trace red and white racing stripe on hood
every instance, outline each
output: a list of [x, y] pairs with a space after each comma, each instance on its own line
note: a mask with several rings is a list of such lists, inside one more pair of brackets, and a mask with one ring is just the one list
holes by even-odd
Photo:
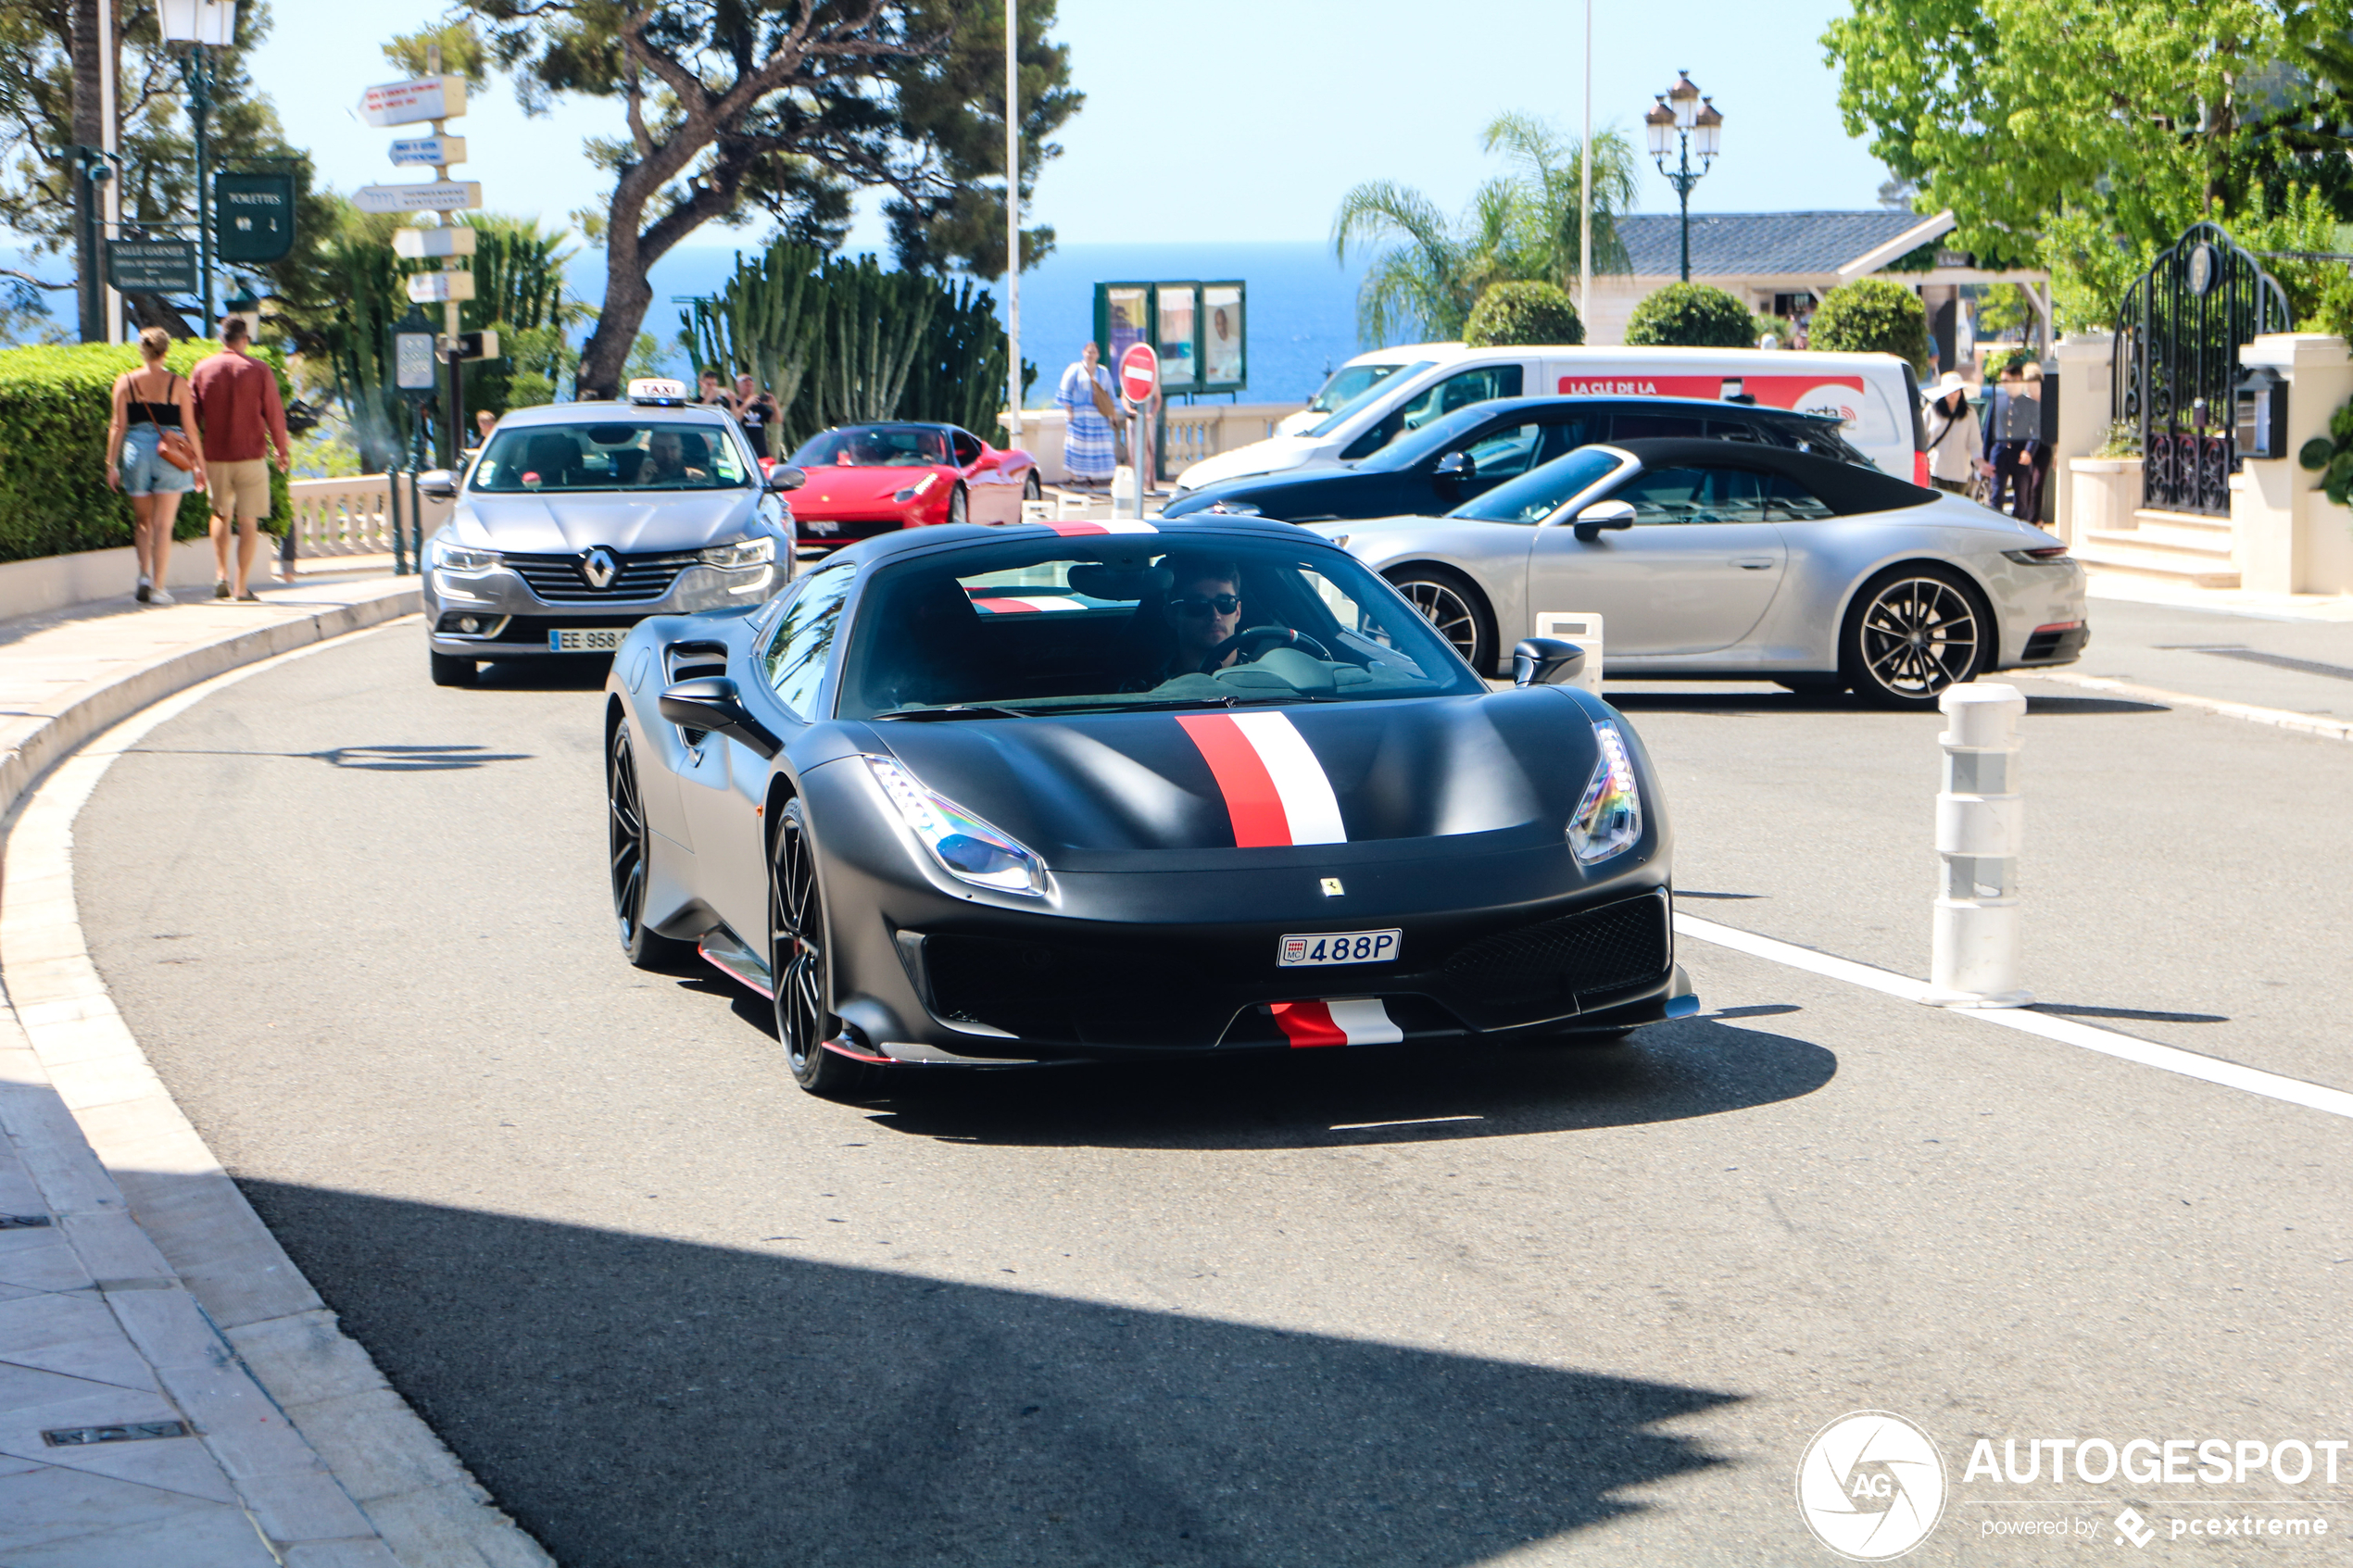
[[1276, 1003], [1269, 1010], [1293, 1048], [1402, 1043], [1403, 1032], [1390, 1018], [1379, 998], [1342, 998]]
[[1064, 537], [1134, 533], [1155, 534], [1160, 531], [1150, 522], [1134, 520], [1111, 520], [1094, 521], [1075, 520], [1044, 521], [1042, 525]]
[[1346, 843], [1347, 835], [1330, 781], [1311, 747], [1284, 713], [1272, 711], [1252, 713], [1182, 715], [1176, 719], [1207, 761], [1227, 806], [1238, 847]]

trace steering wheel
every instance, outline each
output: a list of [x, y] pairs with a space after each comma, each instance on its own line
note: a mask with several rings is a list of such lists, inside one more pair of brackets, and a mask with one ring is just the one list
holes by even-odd
[[1287, 627], [1268, 625], [1245, 629], [1217, 645], [1205, 655], [1200, 668], [1202, 674], [1214, 673], [1227, 657], [1238, 649], [1245, 649], [1241, 662], [1252, 661], [1275, 646], [1287, 646], [1311, 650], [1314, 657], [1329, 663], [1334, 658], [1324, 646], [1306, 634]]

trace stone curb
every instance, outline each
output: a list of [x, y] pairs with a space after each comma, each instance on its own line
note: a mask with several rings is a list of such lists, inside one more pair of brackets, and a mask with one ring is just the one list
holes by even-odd
[[114, 758], [217, 687], [416, 609], [418, 592], [412, 587], [216, 639], [164, 657], [68, 704], [0, 763], [0, 802], [17, 806], [6, 825], [5, 902], [0, 902], [0, 1111], [38, 1185], [101, 1284], [101, 1292], [232, 1482], [266, 1549], [283, 1563], [417, 1568], [553, 1568], [546, 1552], [507, 1517], [346, 1336], [155, 1075], [85, 950], [72, 881], [71, 823]]

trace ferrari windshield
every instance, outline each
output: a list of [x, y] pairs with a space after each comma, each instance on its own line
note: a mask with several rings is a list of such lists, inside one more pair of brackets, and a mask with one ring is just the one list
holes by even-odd
[[990, 544], [886, 567], [864, 589], [843, 669], [838, 713], [843, 718], [944, 718], [1474, 695], [1486, 687], [1421, 616], [1356, 559], [1336, 551], [1268, 541], [1215, 538], [1178, 543], [1158, 534], [1091, 536]]
[[915, 425], [869, 425], [825, 431], [806, 443], [788, 458], [790, 464], [807, 469], [821, 466], [892, 467], [953, 466], [946, 433], [937, 427]]
[[722, 424], [676, 421], [585, 420], [574, 423], [535, 423], [497, 430], [472, 471], [469, 489], [478, 492], [512, 493], [736, 488], [751, 483], [752, 471], [732, 434]]

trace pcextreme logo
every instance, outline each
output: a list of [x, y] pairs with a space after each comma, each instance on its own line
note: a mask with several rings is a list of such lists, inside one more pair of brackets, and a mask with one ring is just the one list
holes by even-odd
[[1900, 1557], [1919, 1544], [1936, 1527], [1945, 1504], [1947, 1485], [1944, 1462], [1933, 1439], [1910, 1421], [1887, 1411], [1865, 1411], [1845, 1415], [1821, 1429], [1807, 1446], [1797, 1469], [1796, 1492], [1800, 1512], [1812, 1533], [1831, 1550], [1855, 1562], [1881, 1562]]

